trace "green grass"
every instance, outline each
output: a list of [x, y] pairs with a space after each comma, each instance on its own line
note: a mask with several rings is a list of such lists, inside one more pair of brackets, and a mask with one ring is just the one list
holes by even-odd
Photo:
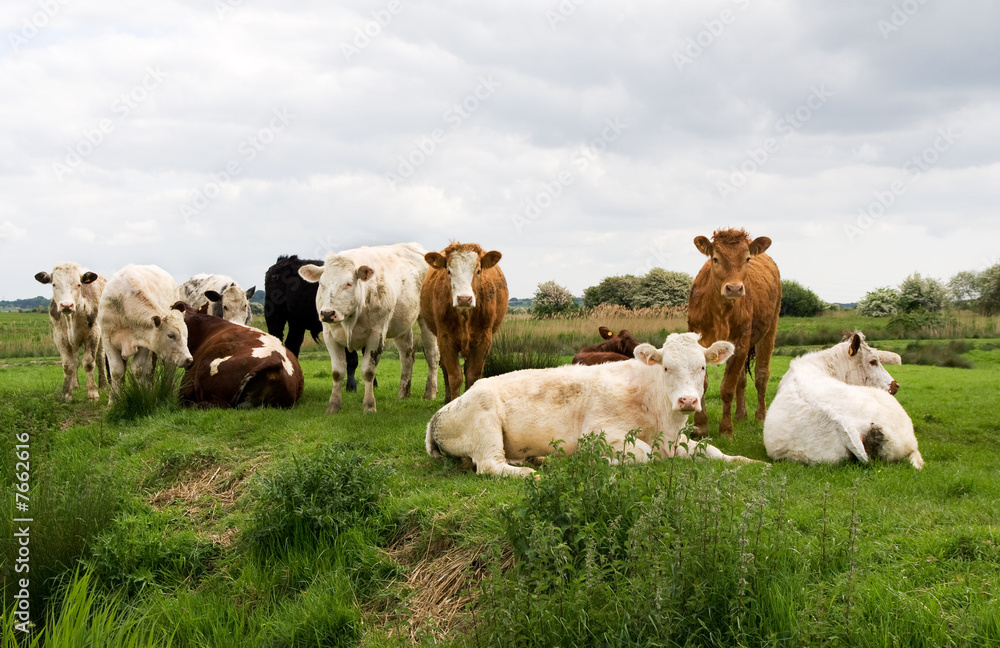
[[[150, 416], [116, 423], [107, 419], [105, 401], [58, 403], [63, 376], [56, 361], [7, 360], [0, 376], [2, 483], [11, 483], [12, 429], [31, 432], [33, 500], [39, 504], [38, 553], [32, 553], [33, 618], [60, 618], [63, 593], [80, 565], [92, 569], [90, 617], [99, 623], [106, 601], [118, 601], [114, 619], [132, 619], [145, 645], [201, 646], [412, 645], [436, 640], [455, 645], [599, 644], [853, 646], [931, 645], [1000, 646], [1000, 618], [993, 593], [1000, 578], [999, 482], [1000, 428], [997, 422], [1000, 347], [987, 340], [968, 340], [955, 352], [973, 365], [966, 369], [909, 364], [889, 368], [902, 387], [897, 396], [913, 419], [926, 469], [886, 464], [807, 467], [788, 463], [738, 468], [711, 462], [659, 462], [645, 466], [611, 466], [579, 456], [546, 464], [539, 483], [481, 477], [460, 471], [459, 462], [432, 460], [423, 448], [426, 423], [442, 402], [419, 399], [427, 365], [417, 359], [413, 399], [397, 400], [399, 361], [384, 357], [379, 369], [378, 413], [365, 415], [359, 394], [345, 394], [343, 411], [334, 417], [324, 414], [330, 386], [328, 357], [322, 347], [303, 350], [306, 394], [291, 411], [157, 409]], [[736, 439], [714, 441], [725, 452], [766, 460], [756, 420], [736, 421]], [[0, 507], [0, 538], [5, 610], [11, 602], [13, 501], [6, 496]], [[712, 369], [709, 420], [718, 425], [720, 367]], [[772, 362], [769, 401], [791, 358], [778, 355]], [[874, 346], [904, 350], [909, 340], [887, 340]], [[43, 552], [41, 528], [53, 528], [52, 545]]]

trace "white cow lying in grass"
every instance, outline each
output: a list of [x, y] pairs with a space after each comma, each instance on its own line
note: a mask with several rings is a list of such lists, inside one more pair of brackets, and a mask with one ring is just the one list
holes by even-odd
[[875, 349], [865, 343], [863, 334], [856, 332], [830, 349], [810, 353], [793, 360], [788, 371], [782, 379], [764, 425], [763, 438], [768, 455], [772, 458], [812, 463], [835, 463], [853, 457], [866, 464], [871, 456], [888, 461], [908, 460], [918, 470], [924, 463], [918, 450], [911, 420], [903, 408], [893, 396], [899, 387], [882, 364], [901, 364], [900, 355]]
[[[472, 460], [479, 474], [528, 476], [535, 470], [510, 464], [544, 456], [554, 451], [551, 442], [559, 439], [566, 454], [576, 451], [581, 436], [602, 430], [615, 452], [632, 452], [637, 462], [645, 462], [654, 451], [663, 457], [700, 455], [730, 461], [752, 461], [746, 458], [729, 456], [707, 443], [693, 444], [680, 431], [692, 413], [700, 409], [699, 395], [705, 378], [706, 362], [721, 364], [733, 354], [734, 346], [721, 340], [707, 349], [698, 345], [699, 334], [671, 334], [661, 350], [647, 343], [637, 346], [633, 360], [597, 365], [568, 365], [554, 368], [522, 370], [477, 381], [470, 390], [438, 411], [427, 425], [426, 446], [429, 454], [437, 458], [443, 453]], [[626, 447], [627, 434], [640, 429], [634, 444]], [[656, 451], [652, 446], [662, 433]]]

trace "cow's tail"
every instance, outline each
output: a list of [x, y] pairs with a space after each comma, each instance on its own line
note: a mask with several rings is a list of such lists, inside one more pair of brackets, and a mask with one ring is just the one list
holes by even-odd
[[442, 456], [435, 437], [435, 433], [437, 425], [437, 417], [435, 414], [427, 425], [426, 438], [426, 448], [429, 455], [436, 458], [441, 458]]
[[753, 376], [756, 356], [755, 346], [751, 346], [749, 350], [745, 366], [745, 370], [748, 376]]

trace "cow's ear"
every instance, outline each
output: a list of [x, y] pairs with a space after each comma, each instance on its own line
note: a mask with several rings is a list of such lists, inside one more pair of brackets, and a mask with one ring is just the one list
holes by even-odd
[[446, 267], [446, 258], [438, 252], [427, 252], [424, 257], [426, 262], [434, 269], [441, 270]]
[[155, 315], [151, 317], [155, 327], [160, 327], [162, 321], [160, 317], [161, 316]]
[[204, 294], [207, 299], [212, 302], [220, 302], [222, 299], [222, 295], [218, 292], [211, 290], [207, 290]]
[[323, 273], [323, 268], [321, 265], [309, 264], [305, 264], [299, 268], [298, 273], [301, 278], [310, 283], [316, 283], [320, 281]]
[[652, 345], [647, 343], [644, 343], [637, 346], [634, 351], [635, 358], [650, 366], [662, 364], [662, 355], [661, 351]]
[[256, 286], [252, 286], [252, 287], [246, 290], [246, 296], [248, 300], [252, 298], [256, 292]]
[[52, 280], [50, 275], [46, 272], [40, 272], [33, 276], [37, 281], [43, 284], [49, 284]]
[[699, 236], [694, 239], [694, 244], [698, 250], [702, 252], [705, 256], [711, 256], [713, 251], [712, 244], [708, 238], [704, 236]]
[[363, 265], [358, 268], [356, 275], [357, 279], [361, 281], [367, 281], [374, 275], [375, 271], [370, 267], [366, 265]]
[[857, 353], [860, 348], [862, 341], [861, 337], [858, 333], [854, 333], [851, 339], [848, 351], [849, 356], [853, 357]]
[[174, 310], [177, 310], [183, 313], [190, 307], [183, 301], [177, 301], [169, 307]]
[[902, 365], [901, 356], [898, 354], [893, 352], [882, 350], [875, 350], [878, 357], [882, 364], [895, 365]]
[[488, 252], [481, 258], [480, 262], [482, 270], [488, 269], [497, 265], [501, 259], [502, 255], [499, 251], [495, 250]]
[[766, 251], [770, 246], [772, 242], [770, 238], [766, 237], [757, 237], [750, 242], [749, 247], [749, 251], [751, 255], [757, 255]]
[[718, 341], [705, 350], [705, 355], [706, 361], [712, 364], [721, 364], [727, 361], [735, 353], [735, 348], [733, 344], [727, 341]]
[[603, 339], [607, 340], [612, 338], [614, 334], [610, 328], [603, 326], [599, 327], [599, 332], [602, 338]]
[[210, 302], [206, 302], [196, 311], [202, 314], [208, 314], [208, 310], [209, 308]]
[[89, 271], [81, 274], [81, 283], [88, 284], [92, 283], [98, 279], [98, 275], [93, 272]]

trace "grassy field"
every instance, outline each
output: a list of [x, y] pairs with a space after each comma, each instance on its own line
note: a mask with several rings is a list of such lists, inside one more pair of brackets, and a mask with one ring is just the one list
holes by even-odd
[[[912, 417], [926, 466], [922, 472], [898, 465], [811, 467], [781, 463], [734, 468], [710, 462], [669, 462], [613, 467], [582, 455], [549, 461], [538, 483], [486, 478], [461, 471], [457, 462], [432, 460], [424, 450], [424, 426], [443, 401], [397, 400], [399, 362], [387, 356], [379, 367], [378, 413], [364, 416], [359, 395], [347, 394], [341, 414], [324, 415], [330, 384], [330, 364], [322, 347], [304, 347], [305, 396], [292, 411], [190, 411], [167, 407], [148, 417], [112, 424], [102, 404], [87, 403], [81, 390], [70, 404], [57, 403], [62, 373], [53, 354], [11, 353], [0, 364], [0, 483], [15, 483], [14, 434], [31, 433], [31, 588], [33, 620], [41, 625], [46, 610], [62, 615], [48, 623], [53, 645], [81, 646], [80, 637], [110, 637], [108, 645], [236, 646], [328, 646], [495, 645], [1000, 646], [1000, 535], [995, 504], [1000, 498], [1000, 425], [996, 420], [1000, 351], [990, 340], [969, 339], [954, 349], [972, 368], [905, 365], [891, 369], [901, 388], [897, 396]], [[603, 322], [510, 320], [504, 326], [510, 339], [543, 338], [571, 345]], [[5, 494], [0, 514], [4, 610], [14, 601], [14, 498]], [[824, 333], [868, 324], [849, 318], [782, 321], [790, 353]], [[766, 460], [758, 422], [736, 423], [736, 439], [715, 441], [726, 452]], [[683, 323], [622, 321], [639, 339], [656, 339]], [[718, 423], [720, 369], [713, 368], [708, 417]], [[787, 355], [773, 359], [769, 400], [791, 359]], [[38, 330], [45, 316], [1, 316], [18, 318], [19, 331]], [[413, 391], [421, 394], [427, 367], [418, 358]], [[906, 350], [911, 340], [885, 340], [876, 346]], [[5, 622], [2, 648], [16, 646]]]

